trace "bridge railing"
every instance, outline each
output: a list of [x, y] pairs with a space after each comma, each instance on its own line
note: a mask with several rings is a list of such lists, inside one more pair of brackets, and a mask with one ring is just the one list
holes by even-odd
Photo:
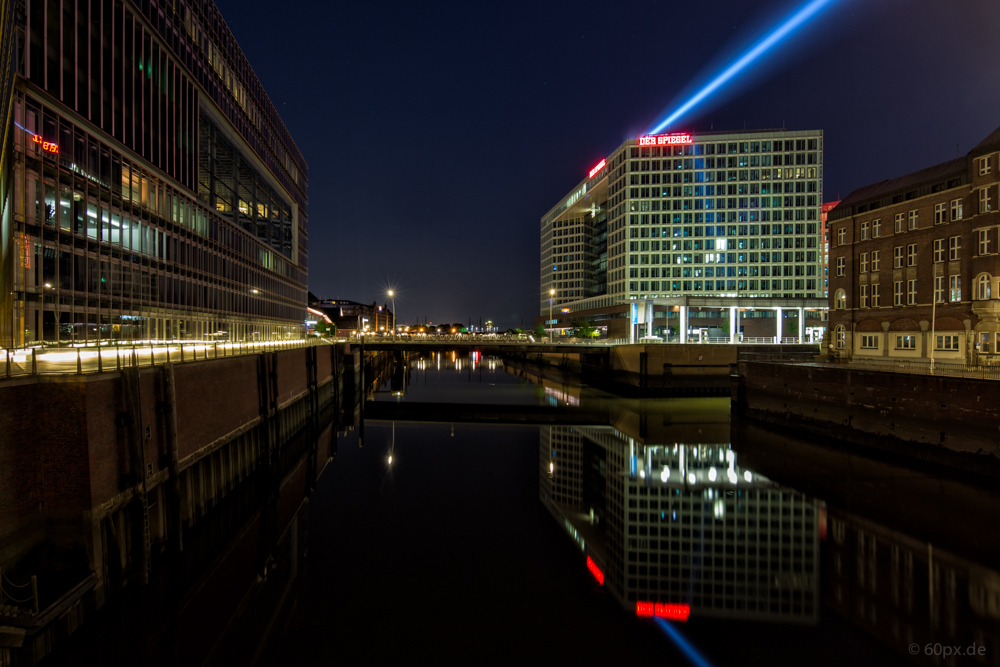
[[162, 365], [168, 363], [185, 363], [331, 344], [330, 340], [313, 338], [306, 340], [231, 343], [213, 342], [155, 343], [103, 346], [82, 345], [49, 349], [43, 347], [0, 351], [0, 378], [40, 375], [88, 374], [122, 370], [123, 368]]

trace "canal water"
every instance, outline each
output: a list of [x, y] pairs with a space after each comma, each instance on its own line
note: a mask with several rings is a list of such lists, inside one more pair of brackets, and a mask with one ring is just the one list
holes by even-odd
[[[288, 664], [459, 662], [471, 664], [551, 660], [561, 663], [596, 664], [648, 659], [702, 666], [740, 663], [785, 665], [1000, 664], [1000, 496], [987, 485], [775, 433], [731, 420], [728, 399], [621, 399], [596, 390], [544, 379], [541, 369], [507, 367], [497, 359], [441, 353], [412, 357], [372, 394], [357, 426], [338, 435], [336, 458], [327, 466], [310, 497], [305, 582], [280, 653]], [[408, 420], [392, 419], [395, 409]]]

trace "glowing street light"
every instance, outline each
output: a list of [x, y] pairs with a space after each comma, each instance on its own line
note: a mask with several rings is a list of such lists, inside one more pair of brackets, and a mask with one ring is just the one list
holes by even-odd
[[391, 301], [392, 307], [392, 332], [393, 340], [395, 340], [395, 334], [396, 336], [395, 327], [395, 319], [396, 311], [394, 303], [394, 292], [391, 288], [388, 292], [388, 295]]
[[552, 323], [552, 308], [554, 300], [555, 289], [550, 289], [550, 298], [549, 302], [550, 308], [549, 318], [551, 325], [553, 329], [550, 329], [550, 345], [553, 341], [553, 331], [554, 327], [554, 323]]

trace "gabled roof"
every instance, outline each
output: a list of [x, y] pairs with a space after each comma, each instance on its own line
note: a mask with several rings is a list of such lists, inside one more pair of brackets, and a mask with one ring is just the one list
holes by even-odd
[[1000, 149], [1000, 127], [998, 127], [971, 150], [968, 155], [973, 157], [999, 149]]
[[851, 207], [860, 203], [881, 198], [895, 193], [909, 191], [926, 184], [935, 182], [946, 181], [967, 172], [967, 157], [961, 157], [893, 179], [886, 180], [857, 189], [844, 198], [834, 210], [840, 210], [846, 207]]

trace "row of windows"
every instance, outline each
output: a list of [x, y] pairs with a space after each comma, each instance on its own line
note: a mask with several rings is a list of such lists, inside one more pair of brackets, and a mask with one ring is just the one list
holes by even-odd
[[745, 292], [770, 291], [815, 290], [817, 281], [813, 279], [798, 279], [768, 280], [762, 280], [688, 281], [632, 281], [628, 283], [630, 292], [655, 292], [659, 291], [668, 292], [732, 292], [736, 291]]
[[[958, 302], [962, 301], [961, 278], [959, 274], [947, 276], [938, 276], [933, 278], [933, 297], [935, 303]], [[917, 305], [917, 280], [894, 281], [894, 306], [911, 305]], [[880, 283], [874, 283], [870, 285], [859, 285], [858, 308], [877, 308], [881, 307]], [[979, 280], [976, 284], [983, 284], [977, 294], [981, 300], [990, 298], [990, 281], [988, 276]], [[834, 301], [835, 309], [846, 309], [846, 292], [842, 289], [838, 289], [835, 294]], [[904, 294], [906, 302], [904, 305]]]
[[[934, 239], [932, 257], [934, 263], [942, 263], [946, 261], [957, 261], [962, 259], [962, 236], [953, 236], [946, 239]], [[913, 267], [917, 265], [918, 249], [918, 244], [910, 244], [906, 246], [894, 246], [893, 251], [893, 268]], [[980, 256], [990, 254], [991, 241], [990, 236], [990, 230], [978, 230], [978, 251]], [[859, 253], [859, 273], [864, 274], [869, 272], [869, 252]], [[870, 267], [871, 272], [880, 272], [880, 250], [870, 251], [871, 262]], [[846, 272], [846, 257], [838, 257], [836, 261], [836, 275], [844, 276]]]
[[[666, 187], [654, 188], [630, 187], [630, 197], [635, 199], [657, 198], [675, 198], [661, 203], [655, 199], [650, 201], [633, 201], [630, 206], [631, 211], [666, 210], [680, 211], [685, 210], [763, 209], [772, 209], [800, 207], [815, 207], [819, 205], [818, 195], [757, 196], [720, 198], [705, 198], [681, 199], [680, 193], [671, 195], [671, 189]], [[814, 215], [809, 219], [817, 219]]]
[[[960, 349], [959, 344], [959, 335], [937, 335], [935, 349], [942, 351], [956, 351]], [[913, 335], [895, 335], [895, 349], [904, 350], [915, 350], [917, 346], [917, 336]], [[860, 336], [861, 342], [861, 348], [875, 350], [879, 349], [881, 334], [863, 334]]]
[[674, 267], [628, 268], [628, 278], [645, 278], [674, 277], [678, 278], [749, 277], [768, 277], [772, 276], [777, 277], [783, 276], [788, 277], [817, 276], [817, 266], [798, 266], [786, 265], [784, 266], [716, 267]]
[[657, 146], [647, 147], [631, 146], [630, 151], [630, 157], [637, 158], [679, 156], [741, 154], [767, 152], [812, 151], [819, 150], [820, 143], [817, 137], [803, 139], [771, 140], [716, 143], [697, 143], [673, 146]]
[[[960, 197], [947, 202], [942, 202], [935, 204], [934, 215], [934, 225], [963, 220], [963, 201]], [[919, 210], [911, 210], [906, 213], [896, 213], [894, 217], [894, 232], [899, 233], [919, 229]], [[860, 223], [859, 240], [863, 241], [882, 237], [882, 223], [880, 218]], [[979, 188], [979, 213], [986, 213], [992, 211], [991, 196], [991, 191], [989, 187]], [[842, 226], [837, 229], [837, 245], [846, 245], [847, 226]]]

